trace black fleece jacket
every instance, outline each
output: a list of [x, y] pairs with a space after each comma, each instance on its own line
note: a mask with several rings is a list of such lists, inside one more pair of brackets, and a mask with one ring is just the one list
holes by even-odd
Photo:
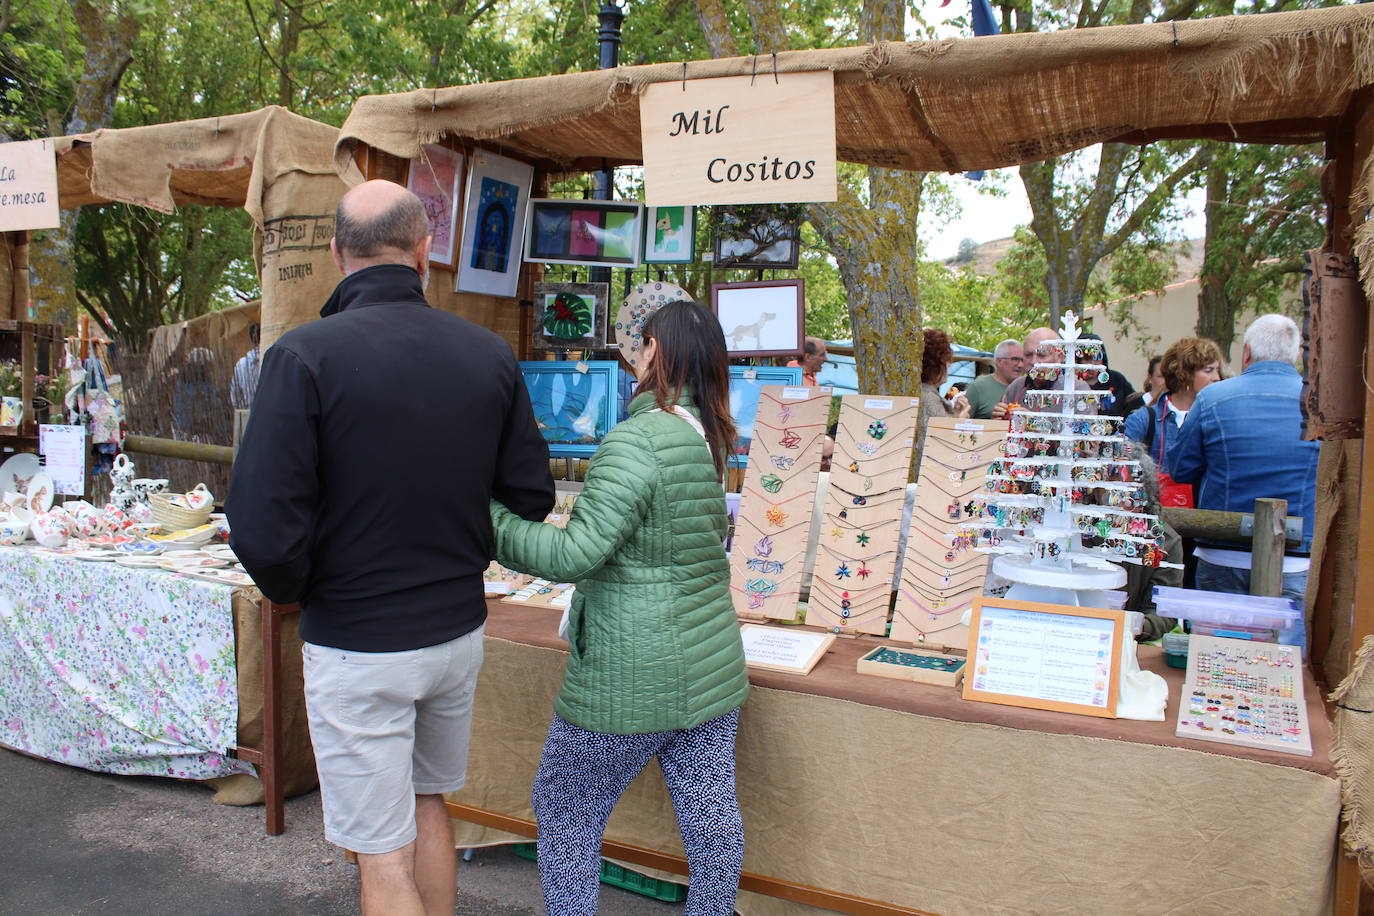
[[301, 637], [311, 643], [362, 652], [402, 651], [442, 643], [476, 629], [486, 619], [482, 574], [492, 555], [488, 503], [494, 496], [524, 518], [538, 521], [551, 509], [554, 493], [546, 452], [512, 348], [496, 334], [427, 304], [417, 272], [402, 265], [379, 265], [349, 274], [338, 286], [316, 321], [288, 332], [265, 352], [252, 413], [236, 460], [227, 506], [233, 548], [264, 594], [278, 602], [301, 602]]

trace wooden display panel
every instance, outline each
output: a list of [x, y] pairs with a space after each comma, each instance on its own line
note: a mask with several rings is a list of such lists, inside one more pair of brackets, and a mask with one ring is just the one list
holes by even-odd
[[895, 602], [891, 636], [894, 641], [936, 648], [963, 650], [968, 641], [968, 628], [959, 622], [965, 612], [982, 592], [988, 566], [988, 556], [974, 550], [954, 550], [952, 535], [955, 524], [970, 517], [965, 510], [968, 501], [982, 494], [988, 465], [997, 460], [1010, 425], [1005, 421], [933, 418], [928, 421], [913, 510]]
[[732, 593], [737, 614], [747, 620], [794, 619], [797, 596], [801, 589], [805, 555], [811, 527], [817, 482], [831, 398], [831, 388], [766, 386], [761, 389], [730, 557]]
[[918, 398], [891, 398], [858, 394], [843, 396], [825, 503], [806, 618], [807, 625], [821, 626], [841, 634], [886, 634], [892, 583], [919, 405]]

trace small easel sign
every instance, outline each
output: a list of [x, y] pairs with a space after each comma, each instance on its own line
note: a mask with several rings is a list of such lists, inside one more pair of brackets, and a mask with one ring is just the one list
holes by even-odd
[[975, 599], [968, 651], [970, 670], [964, 680], [963, 695], [965, 699], [1111, 718], [1115, 718], [1119, 686], [1118, 667], [1125, 624], [1123, 611], [1018, 601], [989, 597]]
[[741, 635], [747, 666], [802, 675], [808, 675], [836, 639], [835, 635], [804, 630], [746, 624], [741, 627]]

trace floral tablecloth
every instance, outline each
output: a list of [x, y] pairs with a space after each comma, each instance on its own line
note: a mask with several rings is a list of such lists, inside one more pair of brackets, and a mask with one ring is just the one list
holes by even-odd
[[105, 562], [86, 562], [31, 548], [0, 548], [0, 744], [63, 763], [103, 772], [199, 779], [254, 771], [251, 766], [223, 755], [237, 744], [238, 700], [231, 587], [154, 570], [132, 569]]

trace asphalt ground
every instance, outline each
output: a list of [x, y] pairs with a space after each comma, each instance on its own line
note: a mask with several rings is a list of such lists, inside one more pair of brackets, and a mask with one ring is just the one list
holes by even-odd
[[[150, 777], [112, 776], [69, 767], [0, 749], [0, 916], [73, 916], [89, 914], [137, 914], [141, 916], [240, 916], [244, 914], [354, 914], [358, 912], [358, 871], [323, 836], [318, 792], [287, 801], [285, 834], [273, 838], [263, 834], [263, 807], [232, 808], [211, 803], [211, 791], [197, 784]], [[535, 864], [502, 847], [475, 850], [472, 862], [459, 862], [457, 913], [475, 916], [521, 916], [544, 913]], [[668, 916], [682, 909], [603, 885], [600, 912], [614, 916]]]

